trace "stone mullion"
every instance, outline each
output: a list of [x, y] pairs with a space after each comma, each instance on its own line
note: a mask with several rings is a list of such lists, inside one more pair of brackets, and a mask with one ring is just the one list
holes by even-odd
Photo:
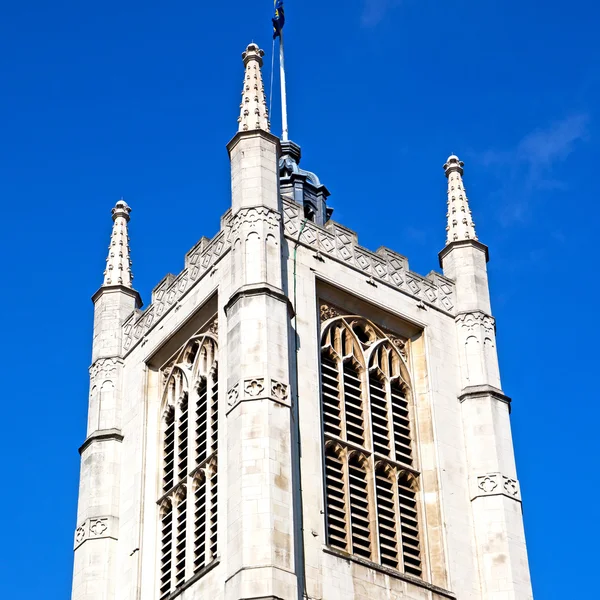
[[208, 565], [211, 561], [210, 554], [210, 502], [212, 498], [210, 486], [210, 479], [211, 473], [210, 464], [208, 464], [201, 469], [203, 474], [204, 479], [203, 483], [205, 490], [205, 511], [204, 530], [202, 534], [204, 539], [204, 566]]
[[[363, 407], [363, 416], [365, 427], [365, 440], [364, 445], [366, 452], [367, 462], [367, 486], [369, 517], [371, 537], [371, 558], [375, 561], [379, 561], [378, 517], [376, 508], [375, 483], [375, 475], [374, 438], [372, 424], [372, 413], [370, 389], [370, 373], [367, 366], [361, 368], [362, 372], [361, 381], [362, 386], [361, 395]], [[366, 357], [363, 356], [366, 366], [368, 363]]]
[[344, 370], [343, 366], [344, 364], [343, 349], [338, 355], [337, 363], [339, 378], [339, 388], [338, 395], [339, 393], [340, 410], [341, 430], [340, 439], [347, 440], [346, 414], [345, 386]]
[[391, 479], [392, 483], [395, 515], [396, 537], [396, 547], [398, 562], [398, 568], [400, 571], [404, 571], [404, 560], [402, 548], [402, 524], [400, 511], [399, 490], [399, 469], [396, 467], [390, 467], [392, 475]]
[[346, 523], [347, 545], [347, 552], [353, 553], [352, 534], [351, 500], [350, 491], [349, 463], [348, 448], [343, 448], [340, 454], [343, 462], [343, 474], [342, 472], [345, 500]]
[[217, 409], [217, 421], [214, 428], [213, 425], [213, 401], [214, 389], [218, 382], [218, 371], [215, 367], [215, 361], [216, 357], [213, 357], [213, 362], [210, 369], [208, 370], [207, 379], [207, 431], [206, 442], [207, 446], [206, 451], [206, 456], [210, 457], [212, 453], [212, 448], [215, 441], [218, 443], [218, 424], [219, 412]]
[[375, 479], [376, 475], [375, 462], [375, 458], [372, 452], [367, 458], [367, 474], [366, 472], [369, 516], [371, 539], [371, 559], [376, 562], [381, 562], [379, 543], [379, 527], [376, 494], [376, 483]]
[[171, 516], [172, 520], [171, 525], [171, 569], [170, 578], [171, 582], [170, 586], [171, 590], [174, 590], [176, 586], [176, 564], [177, 542], [177, 521], [179, 509], [176, 490], [174, 490], [170, 497], [171, 501]]
[[195, 435], [194, 435], [198, 402], [196, 387], [191, 384], [188, 394], [188, 420], [187, 449], [188, 447], [187, 462], [186, 491], [186, 535], [185, 580], [189, 579], [194, 573], [194, 512], [195, 507], [194, 498], [194, 483], [190, 473], [194, 471], [197, 466], [195, 456]]

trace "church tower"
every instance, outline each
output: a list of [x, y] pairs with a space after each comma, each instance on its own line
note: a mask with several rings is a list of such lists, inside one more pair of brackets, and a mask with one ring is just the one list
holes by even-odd
[[113, 229], [103, 284], [93, 298], [95, 310], [87, 437], [82, 447], [72, 600], [455, 600], [528, 600], [532, 597], [509, 417], [511, 401], [501, 389], [486, 269], [488, 250], [478, 239], [463, 183], [463, 162], [451, 155], [444, 166], [448, 184], [448, 241], [439, 256], [443, 272], [422, 276], [410, 271], [407, 258], [385, 247], [373, 252], [359, 245], [357, 234], [331, 219], [327, 189], [315, 174], [300, 167], [301, 147], [271, 134], [261, 70], [264, 52], [251, 43], [243, 54], [244, 76], [238, 131], [227, 146], [231, 164], [231, 205], [213, 239], [202, 238], [186, 255], [183, 272], [162, 278], [145, 310], [132, 284], [127, 227], [132, 209], [121, 199], [113, 210]]

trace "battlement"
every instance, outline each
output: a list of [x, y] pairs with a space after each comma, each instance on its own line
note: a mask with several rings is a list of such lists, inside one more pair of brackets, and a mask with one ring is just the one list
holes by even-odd
[[375, 253], [359, 245], [357, 233], [331, 220], [322, 227], [307, 221], [298, 240], [304, 216], [302, 207], [295, 202], [284, 199], [284, 224], [286, 236], [306, 247], [313, 248], [317, 259], [322, 260], [329, 258], [365, 273], [369, 282], [375, 285], [379, 282], [389, 285], [410, 296], [417, 298], [425, 304], [453, 315], [455, 303], [455, 286], [453, 281], [438, 273], [432, 272], [425, 277], [410, 271], [407, 258], [385, 247], [380, 247]]

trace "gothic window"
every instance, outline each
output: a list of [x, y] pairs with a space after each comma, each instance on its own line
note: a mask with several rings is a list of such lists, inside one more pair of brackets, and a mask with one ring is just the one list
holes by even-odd
[[218, 376], [217, 345], [215, 339], [209, 335], [197, 335], [189, 341], [164, 373], [165, 381], [162, 406], [162, 464], [160, 508], [160, 567], [159, 598], [165, 598], [215, 559], [217, 555], [218, 401]]
[[404, 360], [395, 344], [373, 324], [359, 317], [339, 317], [325, 323], [322, 337], [321, 366], [322, 409], [325, 455], [325, 486], [327, 543], [331, 547], [418, 577], [422, 576], [419, 524], [418, 473], [415, 456], [411, 397], [408, 372]]

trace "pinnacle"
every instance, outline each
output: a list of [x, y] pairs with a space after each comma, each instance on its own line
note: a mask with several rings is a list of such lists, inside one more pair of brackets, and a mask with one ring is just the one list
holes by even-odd
[[447, 244], [457, 241], [462, 241], [470, 239], [477, 240], [474, 224], [462, 178], [464, 171], [464, 164], [455, 154], [448, 157], [447, 162], [443, 165], [448, 182], [448, 209], [447, 216], [448, 220], [447, 233]]
[[251, 42], [242, 55], [245, 68], [245, 74], [242, 95], [242, 102], [240, 106], [240, 116], [238, 120], [240, 132], [245, 131], [259, 130], [270, 131], [270, 125], [268, 117], [268, 112], [264, 87], [261, 70], [263, 63], [264, 51], [259, 48], [257, 44]]
[[131, 264], [128, 232], [127, 225], [130, 219], [131, 209], [123, 199], [120, 199], [112, 210], [113, 225], [106, 268], [104, 272], [104, 279], [103, 286], [121, 285], [127, 287], [132, 288], [132, 284], [133, 276], [131, 270]]

